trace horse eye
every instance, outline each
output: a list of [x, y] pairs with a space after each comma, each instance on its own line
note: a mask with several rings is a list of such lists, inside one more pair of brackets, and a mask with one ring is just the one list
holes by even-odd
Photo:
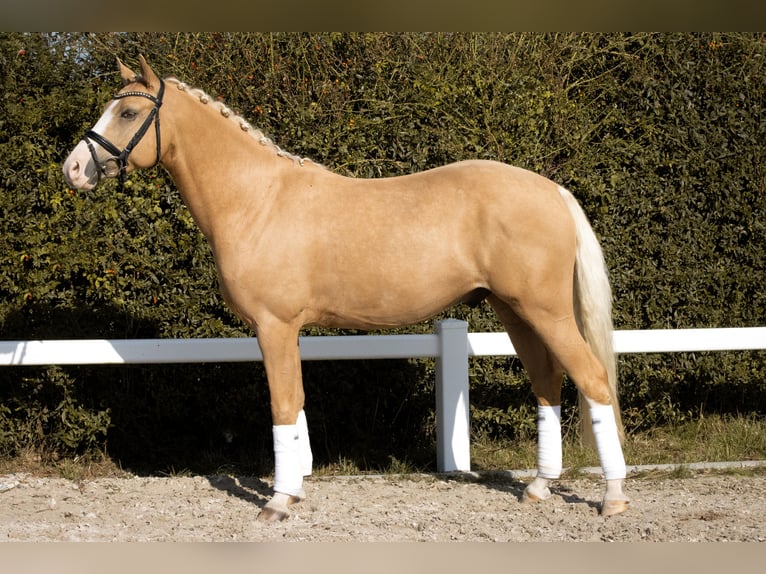
[[121, 113], [121, 118], [127, 120], [134, 120], [137, 115], [136, 111], [130, 110], [126, 110]]

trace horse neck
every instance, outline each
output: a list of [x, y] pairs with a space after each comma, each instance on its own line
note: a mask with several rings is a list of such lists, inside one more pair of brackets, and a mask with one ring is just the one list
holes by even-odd
[[203, 104], [191, 95], [174, 90], [163, 110], [163, 139], [168, 131], [169, 141], [168, 150], [163, 157], [163, 164], [171, 175], [193, 217], [204, 234], [212, 241], [224, 230], [229, 229], [245, 215], [266, 206], [274, 186], [268, 183], [282, 171], [292, 167], [292, 162], [276, 154], [270, 147], [262, 144], [233, 120], [223, 117], [216, 106]]

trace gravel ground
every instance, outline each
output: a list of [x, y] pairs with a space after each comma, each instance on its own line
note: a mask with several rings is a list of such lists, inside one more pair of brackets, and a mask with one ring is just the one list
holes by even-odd
[[270, 493], [270, 481], [254, 478], [222, 476], [103, 478], [75, 482], [58, 478], [43, 478], [22, 474], [0, 476], [0, 541], [255, 541], [379, 541], [628, 541], [735, 541], [762, 542], [766, 540], [766, 475], [757, 472], [751, 476], [698, 472], [687, 478], [673, 478], [668, 472], [628, 479], [626, 489], [633, 501], [628, 513], [604, 519], [597, 513], [604, 483], [595, 476], [557, 481], [552, 500], [529, 506], [518, 502], [525, 481], [505, 476], [473, 478], [425, 475], [358, 477], [309, 477], [305, 483], [308, 499], [292, 507], [291, 519], [277, 524], [265, 524], [255, 519]]

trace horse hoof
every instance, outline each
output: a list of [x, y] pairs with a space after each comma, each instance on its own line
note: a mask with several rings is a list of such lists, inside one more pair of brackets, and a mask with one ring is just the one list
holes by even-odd
[[522, 494], [521, 499], [522, 504], [531, 504], [540, 502], [544, 499], [532, 493], [527, 489], [525, 489]]
[[288, 511], [280, 509], [272, 508], [267, 506], [262, 509], [257, 518], [258, 520], [263, 522], [270, 523], [278, 522], [286, 520], [290, 515]]
[[551, 496], [550, 490], [546, 493], [542, 493], [542, 495], [533, 493], [526, 487], [521, 495], [521, 500], [522, 504], [534, 504], [548, 500]]
[[304, 490], [302, 490], [296, 495], [291, 495], [288, 499], [286, 504], [291, 505], [299, 503], [306, 499], [306, 495]]
[[526, 504], [542, 502], [550, 498], [553, 495], [547, 485], [547, 481], [540, 481], [538, 484], [538, 479], [536, 479], [525, 488], [521, 497], [521, 502]]
[[615, 515], [626, 511], [629, 507], [629, 500], [609, 500], [602, 503], [600, 515], [606, 517]]
[[300, 502], [306, 498], [305, 491], [301, 490], [300, 492], [294, 495], [289, 495], [282, 493], [275, 493], [272, 498], [261, 511], [258, 516], [259, 520], [271, 523], [286, 520], [290, 515], [287, 507]]
[[521, 497], [520, 502], [523, 504], [535, 504], [540, 502], [543, 501], [539, 498], [526, 492], [524, 492]]

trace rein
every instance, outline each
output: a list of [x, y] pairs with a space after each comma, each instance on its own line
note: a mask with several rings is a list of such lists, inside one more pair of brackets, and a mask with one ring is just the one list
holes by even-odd
[[[156, 97], [148, 93], [139, 91], [131, 91], [116, 94], [113, 99], [120, 99], [128, 97], [144, 97], [153, 102], [154, 106], [142, 124], [123, 150], [121, 151], [111, 142], [106, 138], [93, 130], [89, 130], [84, 134], [83, 139], [86, 143], [97, 169], [98, 181], [103, 177], [118, 177], [121, 184], [125, 183], [128, 156], [139, 143], [147, 131], [153, 120], [155, 124], [156, 140], [156, 164], [160, 162], [161, 156], [160, 124], [159, 109], [162, 105], [165, 86], [164, 80], [160, 79], [160, 87]], [[96, 143], [112, 155], [102, 162], [99, 161], [95, 148], [92, 142]]]

